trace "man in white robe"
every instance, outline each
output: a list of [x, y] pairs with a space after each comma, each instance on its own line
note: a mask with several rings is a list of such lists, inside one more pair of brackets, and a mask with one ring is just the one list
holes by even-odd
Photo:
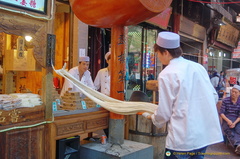
[[158, 58], [163, 65], [167, 65], [160, 73], [158, 77], [159, 105], [154, 114], [142, 113], [146, 118], [151, 119], [154, 125], [160, 128], [168, 122], [168, 134], [166, 140], [166, 158], [169, 159], [194, 159], [200, 159], [204, 158], [204, 154], [208, 145], [214, 144], [223, 141], [223, 137], [220, 125], [216, 104], [218, 96], [210, 81], [208, 74], [204, 67], [197, 63], [185, 59], [181, 57], [182, 53], [180, 46], [180, 37], [178, 34], [170, 32], [160, 32], [153, 50], [157, 53]]
[[108, 65], [108, 67], [104, 68], [99, 70], [96, 77], [94, 81], [94, 83], [96, 90], [99, 90], [100, 88], [100, 92], [108, 96], [110, 96], [110, 66], [111, 52], [107, 52], [105, 55], [105, 59]]
[[[83, 57], [79, 57], [79, 65], [69, 70], [69, 73], [74, 77], [84, 84], [85, 85], [92, 88], [93, 89], [95, 89], [95, 86], [94, 86], [90, 71], [88, 71], [89, 67], [90, 59], [88, 56], [81, 56]], [[67, 80], [65, 80], [60, 96], [63, 96], [66, 91], [68, 91], [69, 88], [71, 88], [71, 91], [76, 92], [80, 92], [80, 96], [83, 97], [83, 95], [80, 90], [69, 81]]]

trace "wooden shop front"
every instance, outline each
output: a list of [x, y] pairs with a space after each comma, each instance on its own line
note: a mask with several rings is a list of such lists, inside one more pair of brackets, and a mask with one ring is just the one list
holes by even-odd
[[[1, 53], [0, 60], [3, 71], [1, 75], [2, 89], [1, 94], [23, 93], [21, 94], [29, 93], [41, 96], [42, 104], [32, 107], [22, 107], [5, 110], [0, 107], [0, 159], [33, 159], [52, 159], [56, 158], [57, 146], [57, 140], [59, 140], [104, 129], [108, 127], [108, 120], [109, 112], [102, 108], [95, 107], [83, 110], [64, 111], [62, 110], [53, 112], [52, 104], [55, 99], [54, 95], [57, 91], [53, 86], [53, 79], [54, 73], [51, 64], [51, 60], [54, 59], [55, 49], [54, 20], [55, 0], [46, 0], [44, 14], [13, 5], [9, 5], [7, 1], [4, 3], [0, 3], [0, 17], [1, 21], [0, 30], [0, 51]], [[26, 35], [30, 35], [32, 39], [31, 43], [26, 41], [19, 51], [19, 43], [23, 41]], [[20, 63], [21, 56], [24, 52], [26, 59]], [[31, 62], [26, 60], [31, 58]]]

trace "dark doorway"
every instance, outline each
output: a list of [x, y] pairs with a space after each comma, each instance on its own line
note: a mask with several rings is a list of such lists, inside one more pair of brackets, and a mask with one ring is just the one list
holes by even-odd
[[98, 28], [90, 26], [89, 26], [88, 48], [88, 55], [89, 55], [91, 60], [90, 67], [89, 67], [91, 71], [93, 80], [94, 80], [98, 70], [107, 66], [106, 62], [104, 58], [105, 54], [109, 51], [111, 40], [111, 29], [102, 28]]

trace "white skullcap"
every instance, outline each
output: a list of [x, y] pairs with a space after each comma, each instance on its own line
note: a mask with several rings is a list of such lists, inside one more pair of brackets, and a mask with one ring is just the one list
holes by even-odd
[[89, 62], [90, 60], [89, 56], [83, 56], [79, 57], [79, 62], [86, 61], [84, 62]]
[[105, 60], [107, 61], [108, 58], [111, 53], [112, 52], [107, 52], [105, 55]]
[[161, 47], [167, 49], [174, 49], [179, 47], [180, 45], [180, 36], [177, 34], [172, 32], [164, 31], [162, 33], [161, 31], [158, 35], [157, 41], [156, 44]]
[[215, 68], [214, 67], [213, 72], [217, 72], [219, 71]]
[[234, 85], [233, 88], [238, 89], [236, 90], [240, 91], [240, 86], [238, 85]]

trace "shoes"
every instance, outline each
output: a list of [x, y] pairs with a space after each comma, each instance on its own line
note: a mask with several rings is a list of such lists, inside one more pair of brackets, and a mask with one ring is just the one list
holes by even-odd
[[240, 154], [240, 145], [238, 145], [235, 150], [236, 153], [239, 154]]

